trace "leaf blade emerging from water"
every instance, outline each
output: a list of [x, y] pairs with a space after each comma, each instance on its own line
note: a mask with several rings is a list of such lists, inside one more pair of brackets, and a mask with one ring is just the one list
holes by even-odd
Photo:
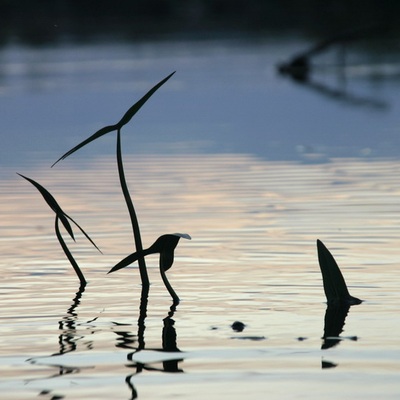
[[341, 303], [350, 304], [361, 304], [361, 300], [350, 295], [344, 278], [333, 256], [323, 243], [317, 239], [318, 258], [323, 280], [324, 289], [328, 304], [337, 304]]

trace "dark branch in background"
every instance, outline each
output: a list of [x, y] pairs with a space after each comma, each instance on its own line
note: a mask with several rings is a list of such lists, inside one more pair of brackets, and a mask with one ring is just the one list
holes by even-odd
[[306, 50], [294, 55], [289, 61], [281, 63], [277, 66], [279, 73], [289, 75], [294, 79], [300, 81], [307, 81], [311, 70], [311, 58], [316, 55], [336, 45], [341, 45], [370, 37], [373, 35], [381, 34], [387, 30], [387, 27], [380, 24], [371, 26], [355, 29], [337, 34], [321, 41], [316, 44], [311, 46]]

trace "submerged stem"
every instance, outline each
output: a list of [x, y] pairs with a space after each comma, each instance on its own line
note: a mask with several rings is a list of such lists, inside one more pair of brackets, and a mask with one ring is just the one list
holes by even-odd
[[[131, 220], [135, 244], [137, 252], [142, 252], [143, 248], [142, 243], [139, 225], [133, 203], [131, 198], [129, 192], [126, 182], [122, 158], [121, 145], [120, 129], [118, 129], [117, 134], [117, 160], [120, 183], [121, 187], [130, 216]], [[144, 256], [138, 258], [139, 269], [142, 283], [145, 286], [149, 286], [150, 284], [147, 272]]]

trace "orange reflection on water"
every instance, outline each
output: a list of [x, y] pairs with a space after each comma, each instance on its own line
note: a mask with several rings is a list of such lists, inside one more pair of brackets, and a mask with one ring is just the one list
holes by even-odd
[[[320, 348], [325, 306], [315, 244], [317, 238], [323, 240], [335, 256], [354, 295], [367, 301], [353, 309], [345, 324], [345, 334], [363, 337], [362, 343], [347, 341], [340, 348], [354, 353], [327, 353], [351, 372], [360, 365], [369, 372], [381, 374], [383, 366], [392, 365], [399, 344], [400, 326], [397, 322], [399, 291], [398, 263], [399, 207], [398, 161], [388, 160], [334, 160], [325, 164], [304, 164], [267, 161], [244, 155], [140, 156], [126, 155], [124, 159], [126, 175], [141, 227], [144, 246], [148, 246], [163, 233], [185, 232], [193, 236], [191, 241], [181, 240], [176, 250], [174, 267], [167, 274], [182, 301], [175, 315], [179, 348], [200, 350], [201, 361], [184, 360], [185, 371], [199, 373], [225, 367], [225, 374], [242, 373], [245, 367], [269, 374], [279, 365], [279, 378], [287, 373], [311, 373], [320, 366]], [[2, 194], [0, 198], [1, 222], [0, 246], [2, 277], [2, 333], [0, 341], [4, 356], [38, 357], [68, 351], [86, 366], [96, 364], [97, 371], [113, 371], [124, 375], [123, 361], [110, 361], [121, 337], [136, 338], [140, 285], [138, 270], [128, 268], [106, 276], [107, 271], [122, 258], [134, 251], [130, 223], [119, 185], [115, 160], [111, 157], [77, 162], [72, 156], [53, 169], [39, 167], [25, 174], [39, 182], [53, 194], [63, 209], [89, 233], [105, 254], [99, 254], [75, 228], [77, 243], [65, 238], [89, 282], [78, 306], [71, 310], [78, 282], [56, 239], [54, 232], [54, 215], [35, 188], [12, 173], [8, 179], [1, 181]], [[151, 283], [145, 339], [148, 348], [160, 348], [162, 320], [168, 313], [171, 301], [158, 273], [157, 255], [147, 258]], [[44, 367], [8, 369], [16, 379], [41, 377], [47, 385], [52, 379]], [[236, 319], [246, 323], [245, 335], [233, 332], [230, 326]], [[229, 363], [229, 357], [239, 357], [237, 349], [243, 349], [245, 362]], [[103, 378], [94, 368], [84, 372], [95, 382]], [[259, 349], [256, 363], [246, 352]], [[300, 336], [308, 340], [297, 341]]]

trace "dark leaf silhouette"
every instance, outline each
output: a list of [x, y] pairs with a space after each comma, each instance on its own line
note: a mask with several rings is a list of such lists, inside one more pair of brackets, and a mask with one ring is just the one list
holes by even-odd
[[60, 161], [64, 159], [78, 150], [87, 144], [108, 133], [114, 131], [119, 130], [131, 120], [132, 118], [155, 92], [176, 72], [173, 72], [157, 84], [151, 89], [124, 114], [120, 121], [116, 124], [107, 126], [102, 128], [95, 133], [87, 139], [82, 142], [67, 152], [58, 159], [52, 166], [52, 167]]
[[324, 289], [328, 304], [347, 304], [351, 305], [360, 304], [361, 300], [350, 295], [346, 284], [342, 274], [335, 260], [330, 252], [320, 240], [317, 240], [318, 258], [323, 280]]
[[62, 248], [64, 252], [71, 264], [81, 283], [81, 285], [86, 285], [86, 280], [83, 274], [74, 258], [68, 248], [64, 240], [63, 239], [59, 229], [59, 225], [58, 223], [59, 219], [57, 215], [55, 221], [55, 229], [56, 235]]
[[77, 222], [64, 212], [50, 192], [38, 183], [32, 179], [25, 176], [21, 174], [17, 173], [20, 176], [28, 181], [37, 188], [51, 209], [55, 212], [56, 216], [62, 223], [65, 228], [73, 240], [75, 241], [74, 235], [71, 226], [68, 221], [68, 219], [75, 224], [78, 228], [100, 253], [100, 250], [94, 242], [90, 237]]
[[160, 253], [160, 268], [162, 271], [166, 271], [172, 266], [174, 258], [174, 250], [179, 242], [180, 238], [191, 239], [191, 237], [187, 234], [173, 233], [175, 234], [166, 234], [159, 237], [149, 248], [132, 254], [128, 256], [121, 261], [112, 268], [108, 273], [114, 272], [127, 266], [138, 260], [139, 258], [144, 257], [150, 254]]

